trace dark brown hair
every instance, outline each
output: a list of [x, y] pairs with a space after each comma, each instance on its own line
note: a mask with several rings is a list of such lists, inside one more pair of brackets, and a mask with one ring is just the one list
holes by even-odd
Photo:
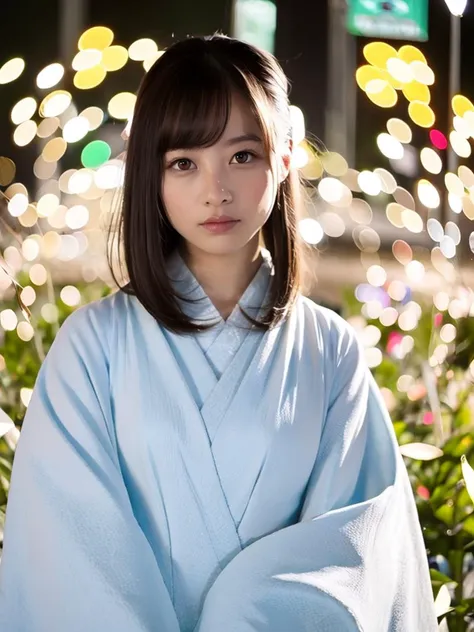
[[[162, 325], [172, 331], [182, 333], [198, 331], [207, 327], [194, 324], [180, 308], [177, 296], [167, 274], [166, 260], [180, 245], [182, 238], [169, 222], [161, 195], [165, 153], [170, 150], [212, 146], [221, 136], [227, 124], [233, 94], [238, 93], [247, 101], [261, 129], [268, 158], [292, 138], [287, 80], [279, 64], [273, 56], [246, 43], [220, 35], [202, 38], [190, 38], [171, 46], [155, 63], [145, 76], [139, 88], [126, 154], [125, 175], [118, 226], [109, 232], [108, 259], [112, 275], [122, 291], [136, 296], [149, 313]], [[263, 243], [272, 256], [275, 271], [268, 310], [255, 325], [266, 329], [280, 322], [294, 303], [300, 287], [301, 266], [295, 207], [295, 197], [299, 183], [297, 172], [290, 171], [290, 176], [279, 185], [274, 208], [262, 231]], [[118, 244], [120, 270], [125, 268], [129, 283], [120, 285], [114, 270], [113, 253]]]

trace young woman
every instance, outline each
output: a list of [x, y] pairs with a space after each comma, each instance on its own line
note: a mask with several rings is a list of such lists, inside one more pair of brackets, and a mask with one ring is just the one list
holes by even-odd
[[238, 40], [217, 36], [188, 39], [169, 48], [145, 77], [139, 91], [128, 147], [120, 235], [129, 282], [117, 294], [77, 310], [63, 325], [40, 372], [18, 446], [11, 485], [0, 575], [0, 630], [7, 632], [353, 632], [430, 632], [437, 629], [424, 545], [411, 490], [388, 415], [351, 328], [339, 317], [302, 296], [294, 203], [296, 177], [291, 168], [292, 140], [286, 78], [273, 57]]

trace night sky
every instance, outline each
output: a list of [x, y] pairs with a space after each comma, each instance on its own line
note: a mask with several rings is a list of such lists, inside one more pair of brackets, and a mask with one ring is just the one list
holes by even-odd
[[[36, 152], [34, 148], [16, 148], [11, 141], [12, 127], [9, 117], [11, 107], [24, 96], [34, 95], [35, 76], [44, 66], [59, 59], [59, 1], [3, 0], [1, 5], [2, 37], [0, 44], [0, 65], [12, 57], [21, 56], [27, 61], [27, 69], [16, 83], [0, 86], [0, 155], [10, 156], [18, 165], [17, 180], [29, 183]], [[278, 25], [276, 40], [276, 53], [293, 84], [292, 102], [300, 106], [305, 113], [308, 130], [321, 138], [324, 134], [324, 114], [326, 91], [327, 8], [324, 0], [278, 0]], [[111, 27], [115, 33], [115, 42], [127, 46], [139, 37], [152, 37], [162, 47], [189, 34], [205, 34], [220, 30], [229, 32], [232, 0], [136, 0], [127, 2], [118, 0], [90, 0], [84, 28], [100, 24]], [[425, 54], [437, 77], [432, 104], [438, 118], [437, 126], [446, 132], [449, 55], [449, 13], [443, 0], [430, 0], [430, 38], [428, 42], [418, 44]], [[385, 126], [388, 113], [371, 104], [358, 90], [357, 115], [357, 168], [373, 168], [381, 163], [373, 137]], [[123, 89], [136, 90], [141, 74], [138, 63], [133, 62], [117, 74], [110, 73], [103, 85], [94, 90], [81, 93], [78, 102], [79, 108], [94, 104], [105, 106], [112, 95]], [[474, 0], [470, 4], [462, 21], [463, 43], [462, 91], [467, 97], [474, 98], [474, 76], [472, 69], [474, 30]], [[407, 119], [406, 104], [402, 98], [400, 107], [390, 111], [392, 115]], [[362, 49], [367, 40], [358, 38], [358, 62], [363, 64]], [[413, 141], [422, 144], [427, 133], [421, 129]], [[397, 48], [405, 42], [390, 41]], [[71, 86], [72, 72], [64, 87]]]

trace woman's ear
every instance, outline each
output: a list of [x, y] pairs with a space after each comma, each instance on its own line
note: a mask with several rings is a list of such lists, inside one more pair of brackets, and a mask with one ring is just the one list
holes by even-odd
[[280, 158], [279, 183], [282, 183], [288, 176], [291, 167], [293, 148], [293, 142], [291, 138], [286, 145]]

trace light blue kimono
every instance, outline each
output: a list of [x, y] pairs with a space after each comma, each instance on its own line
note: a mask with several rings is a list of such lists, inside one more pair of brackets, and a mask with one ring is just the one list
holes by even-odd
[[[119, 293], [76, 311], [62, 327], [39, 374], [16, 453], [6, 521], [4, 554], [0, 566], [0, 628], [1, 632], [430, 632], [437, 629], [424, 545], [406, 469], [399, 454], [391, 423], [351, 328], [338, 316], [301, 296], [286, 322], [268, 332], [250, 330], [239, 309], [207, 333], [182, 337], [163, 330], [135, 298]], [[202, 301], [183, 305], [193, 319], [220, 317], [180, 257], [174, 256], [169, 270], [179, 292]], [[272, 263], [267, 257], [240, 302], [254, 316], [267, 295], [272, 275]]]

